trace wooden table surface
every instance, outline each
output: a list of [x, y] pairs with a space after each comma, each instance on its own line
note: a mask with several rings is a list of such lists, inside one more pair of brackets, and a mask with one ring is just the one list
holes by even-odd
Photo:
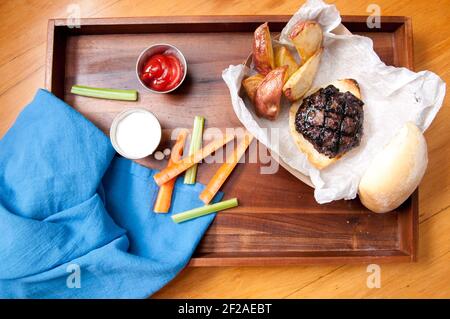
[[[404, 298], [450, 297], [450, 131], [450, 98], [447, 94], [443, 107], [425, 135], [428, 143], [429, 155], [429, 166], [420, 187], [420, 226], [418, 263], [381, 265], [381, 288], [367, 288], [366, 281], [368, 276], [367, 265], [346, 265], [283, 267], [187, 268], [174, 280], [154, 296], [158, 298], [357, 298], [361, 297]], [[270, 0], [248, 1], [175, 0], [167, 1], [132, 0], [1, 0], [0, 5], [0, 125], [0, 138], [7, 131], [20, 111], [32, 98], [37, 88], [43, 87], [47, 24], [47, 18], [66, 18], [78, 7], [81, 11], [81, 17], [115, 17], [171, 15], [266, 15], [293, 14], [304, 1], [276, 1]], [[367, 6], [373, 2], [380, 6], [382, 15], [403, 15], [412, 17], [414, 37], [414, 62], [416, 71], [429, 70], [441, 76], [444, 81], [450, 84], [450, 0], [378, 0], [344, 1], [333, 1], [343, 15], [368, 15]]]

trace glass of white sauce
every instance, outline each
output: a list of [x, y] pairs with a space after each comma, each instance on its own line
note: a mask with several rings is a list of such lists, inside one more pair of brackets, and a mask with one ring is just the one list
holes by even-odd
[[128, 109], [118, 114], [113, 121], [110, 131], [111, 142], [116, 151], [121, 155], [129, 159], [141, 159], [150, 155], [156, 150], [160, 143], [162, 132], [160, 123], [154, 114], [144, 109], [138, 108], [131, 108], [133, 109]]

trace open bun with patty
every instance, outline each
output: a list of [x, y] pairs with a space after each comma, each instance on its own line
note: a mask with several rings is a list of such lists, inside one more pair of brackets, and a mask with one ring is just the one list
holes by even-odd
[[[322, 169], [337, 161], [342, 155], [334, 157], [330, 157], [317, 151], [313, 144], [308, 141], [303, 135], [296, 130], [295, 120], [296, 114], [304, 99], [302, 99], [292, 104], [289, 113], [289, 127], [291, 135], [298, 149], [306, 155], [310, 163], [318, 169]], [[344, 79], [335, 81], [330, 84], [337, 88], [341, 92], [343, 93], [348, 91], [353, 94], [356, 98], [361, 99], [360, 89], [358, 83], [352, 79]], [[304, 98], [305, 98], [313, 94], [321, 88], [315, 88], [307, 93]]]

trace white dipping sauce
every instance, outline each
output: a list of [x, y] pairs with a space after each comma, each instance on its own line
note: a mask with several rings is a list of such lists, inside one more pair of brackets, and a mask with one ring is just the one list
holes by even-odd
[[128, 110], [118, 116], [116, 123], [113, 123], [111, 137], [113, 145], [122, 156], [132, 159], [136, 159], [143, 158], [153, 153], [160, 143], [161, 137], [161, 127], [155, 116], [151, 113], [142, 109], [136, 109], [132, 110]]

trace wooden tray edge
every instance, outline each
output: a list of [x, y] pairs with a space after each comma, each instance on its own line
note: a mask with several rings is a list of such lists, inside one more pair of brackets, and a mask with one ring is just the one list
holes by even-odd
[[214, 257], [210, 258], [194, 257], [189, 262], [188, 267], [217, 267], [215, 266], [226, 267], [255, 266], [289, 266], [308, 265], [331, 264], [360, 264], [364, 263], [368, 264], [373, 263], [408, 263], [412, 261], [411, 256], [405, 253], [399, 251], [399, 255], [375, 256], [353, 256], [331, 257], [324, 257], [320, 256], [312, 257], [253, 257], [249, 258], [245, 257]]

